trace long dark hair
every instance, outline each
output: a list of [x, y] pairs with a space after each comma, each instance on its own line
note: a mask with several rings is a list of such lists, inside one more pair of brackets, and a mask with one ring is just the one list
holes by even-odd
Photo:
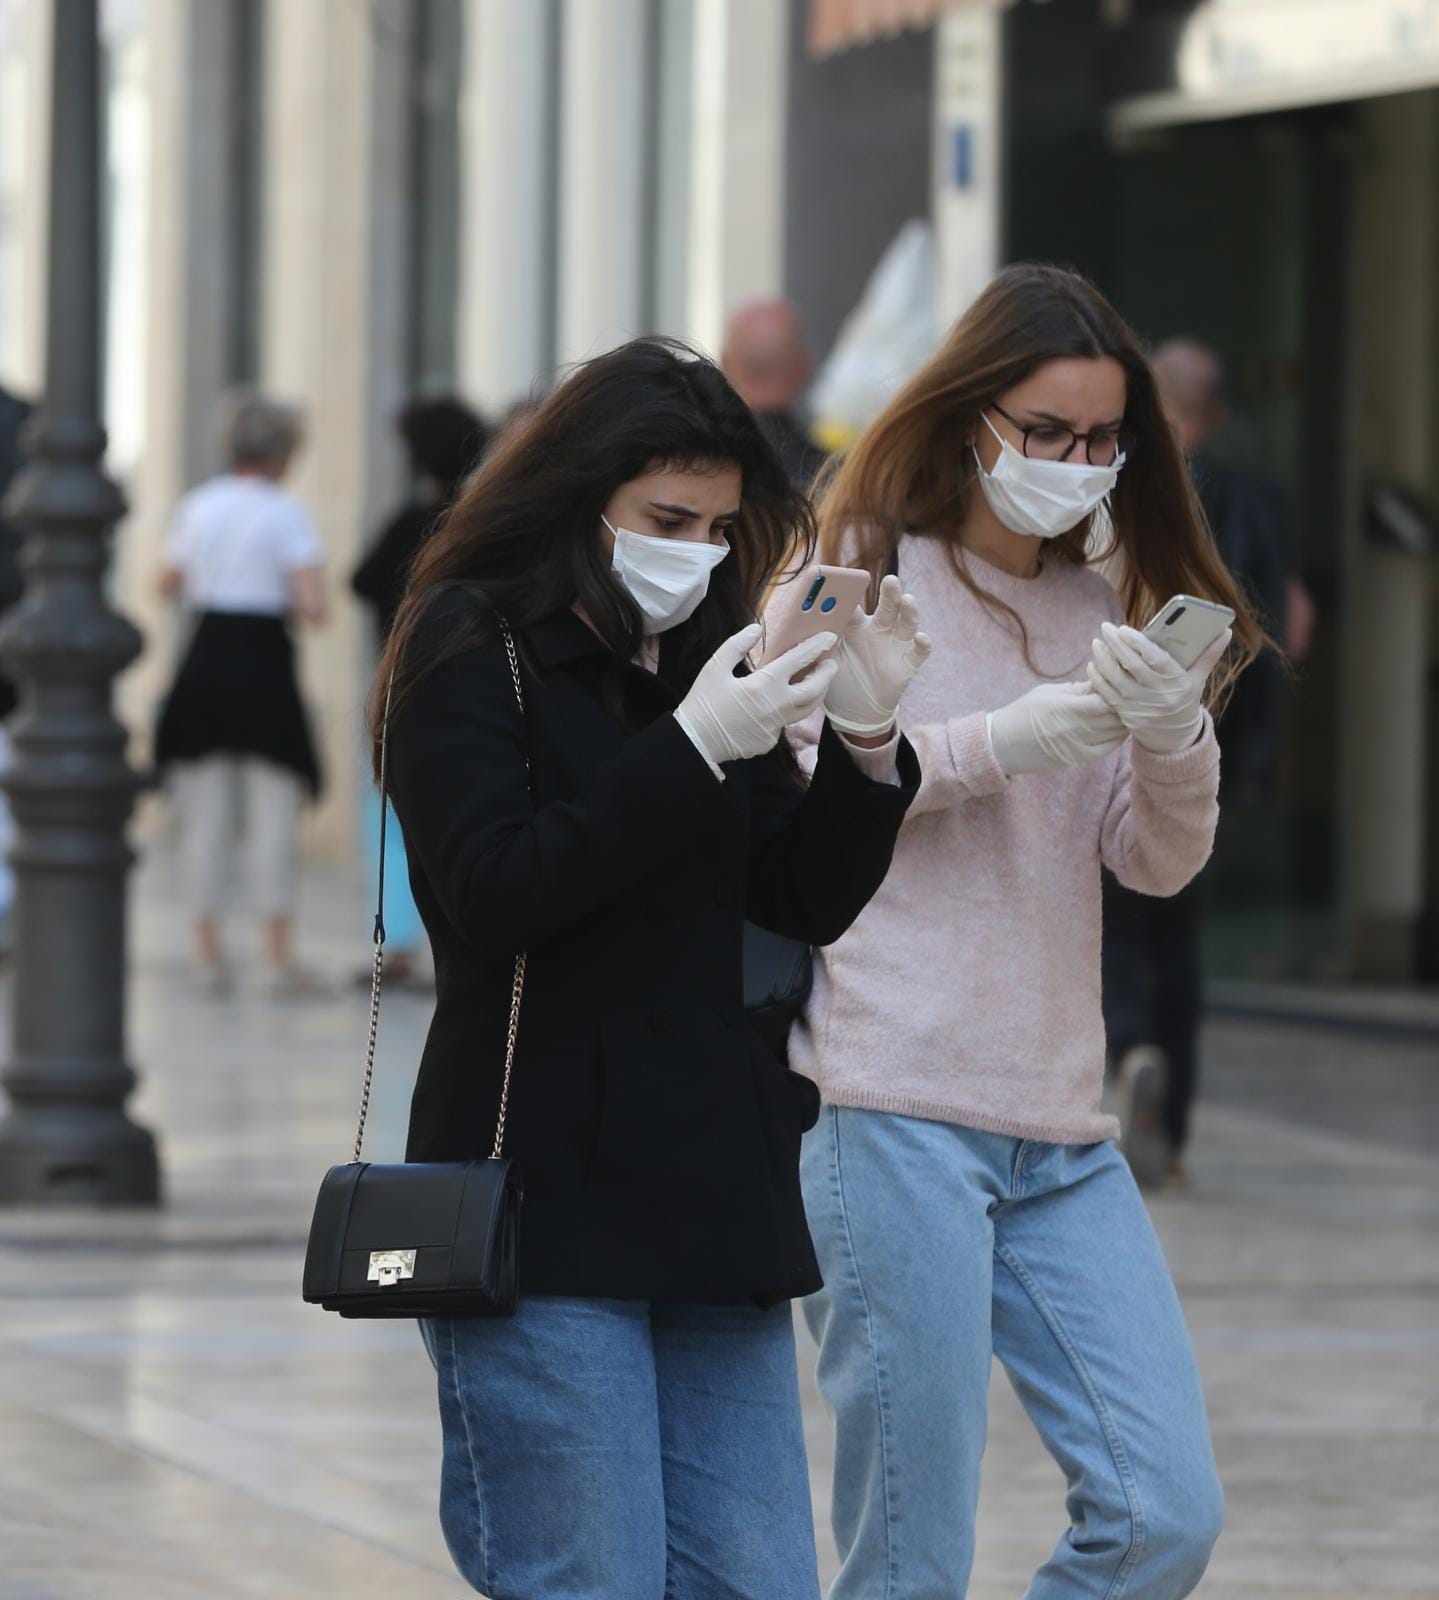
[[[992, 281], [955, 325], [938, 352], [889, 404], [822, 487], [820, 522], [823, 557], [869, 568], [877, 584], [902, 533], [919, 533], [946, 541], [960, 581], [1025, 631], [1012, 607], [983, 591], [963, 561], [958, 541], [977, 468], [966, 445], [984, 408], [1044, 363], [1063, 357], [1114, 358], [1126, 371], [1126, 421], [1139, 441], [1109, 497], [1110, 524], [1098, 551], [1091, 550], [1093, 517], [1042, 546], [1042, 557], [1079, 565], [1109, 556], [1127, 620], [1141, 628], [1171, 596], [1184, 592], [1230, 605], [1236, 612], [1234, 648], [1208, 682], [1210, 704], [1221, 703], [1235, 676], [1265, 645], [1264, 633], [1217, 551], [1180, 449], [1162, 408], [1151, 368], [1134, 333], [1100, 292], [1079, 274], [1053, 266], [1023, 263], [1008, 267]], [[857, 559], [850, 541], [859, 538]]]
[[[443, 661], [492, 637], [496, 613], [518, 629], [578, 603], [618, 664], [634, 659], [644, 639], [642, 613], [611, 571], [601, 543], [601, 513], [619, 486], [654, 470], [738, 467], [743, 478], [740, 514], [727, 533], [731, 554], [713, 572], [707, 597], [690, 620], [664, 635], [664, 671], [674, 681], [688, 683], [724, 640], [754, 620], [769, 581], [796, 551], [807, 560], [816, 543], [813, 514], [749, 411], [714, 363], [677, 341], [642, 337], [579, 366], [543, 402], [530, 420], [496, 449], [420, 551], [380, 662], [369, 701], [369, 727], [377, 746], [387, 687], [394, 677], [393, 716], [423, 678]], [[472, 623], [437, 639], [420, 626], [436, 594], [457, 587], [481, 599]]]

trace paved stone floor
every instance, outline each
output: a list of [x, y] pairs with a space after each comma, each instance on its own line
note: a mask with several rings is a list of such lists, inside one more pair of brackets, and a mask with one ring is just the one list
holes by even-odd
[[[434, 1518], [438, 1440], [428, 1366], [410, 1325], [348, 1324], [301, 1305], [296, 1288], [308, 1211], [323, 1166], [347, 1156], [365, 1016], [358, 990], [306, 1006], [267, 1004], [250, 994], [203, 1002], [183, 984], [163, 857], [141, 877], [134, 954], [132, 1055], [146, 1077], [136, 1114], [162, 1134], [170, 1201], [160, 1214], [0, 1216], [0, 1600], [208, 1600], [459, 1596]], [[1439, 1046], [1292, 1027], [1229, 1023], [1210, 1026], [1191, 1188], [1154, 1204], [1197, 1342], [1230, 1509], [1228, 1528], [1201, 1594], [1216, 1600], [1435, 1600], [1439, 1573]], [[1060, 1530], [1062, 1484], [1001, 1377], [996, 1379], [973, 1600], [1014, 1600]], [[407, 1080], [429, 1012], [420, 998], [387, 999], [370, 1155], [394, 1159], [401, 1147]], [[365, 962], [366, 918], [352, 885], [310, 884], [305, 920], [313, 953], [337, 973]], [[812, 1386], [812, 1352], [801, 1338], [822, 1564], [834, 1571], [825, 1515], [830, 1430]]]

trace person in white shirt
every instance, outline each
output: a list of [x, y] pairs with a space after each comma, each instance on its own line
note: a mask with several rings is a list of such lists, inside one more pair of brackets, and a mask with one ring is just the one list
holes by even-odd
[[155, 752], [179, 813], [186, 878], [195, 920], [197, 980], [207, 992], [223, 992], [231, 983], [221, 935], [221, 907], [236, 840], [233, 809], [238, 797], [244, 822], [245, 879], [252, 906], [265, 920], [268, 989], [278, 995], [312, 992], [316, 982], [294, 959], [292, 927], [300, 815], [305, 798], [320, 793], [321, 771], [296, 678], [291, 622], [317, 624], [325, 620], [324, 549], [305, 506], [281, 485], [301, 441], [302, 425], [295, 409], [247, 393], [230, 399], [224, 435], [231, 469], [192, 491], [179, 503], [169, 537], [159, 588], [194, 617], [194, 632], [162, 711]]

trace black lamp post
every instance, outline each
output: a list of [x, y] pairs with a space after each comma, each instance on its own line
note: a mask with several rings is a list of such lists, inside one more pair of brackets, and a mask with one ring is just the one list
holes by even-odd
[[125, 733], [111, 710], [112, 680], [140, 651], [140, 634], [106, 605], [102, 588], [113, 526], [125, 508], [119, 490], [101, 469], [106, 437], [99, 421], [99, 50], [96, 0], [54, 0], [45, 401], [29, 437], [30, 460], [12, 489], [7, 511], [25, 531], [26, 596], [0, 629], [0, 657], [20, 688], [20, 705], [12, 725], [14, 761], [3, 782], [17, 825], [13, 1042], [1, 1080], [11, 1106], [0, 1126], [0, 1204], [153, 1205], [160, 1198], [155, 1140], [124, 1111], [136, 1079], [124, 1056], [126, 874], [133, 859], [124, 835], [138, 783], [125, 759]]

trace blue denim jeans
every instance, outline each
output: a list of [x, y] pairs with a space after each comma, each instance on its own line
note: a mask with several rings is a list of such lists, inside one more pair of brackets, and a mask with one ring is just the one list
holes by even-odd
[[448, 1547], [463, 1577], [492, 1600], [818, 1600], [817, 1565], [790, 1309], [530, 1297], [512, 1320], [433, 1319], [420, 1326], [437, 1373], [443, 1440], [441, 1520]]
[[805, 1302], [805, 1315], [821, 1349], [818, 1381], [838, 1423], [832, 1522], [843, 1565], [830, 1600], [958, 1600], [969, 1582], [992, 1356], [997, 1356], [1068, 1484], [1068, 1525], [1027, 1591], [1029, 1600], [1178, 1600], [1197, 1586], [1219, 1531], [1223, 1508], [1197, 1369], [1172, 1279], [1134, 1182], [1113, 1144], [1055, 1146], [888, 1114], [827, 1106], [803, 1144], [802, 1187], [827, 1288]]

